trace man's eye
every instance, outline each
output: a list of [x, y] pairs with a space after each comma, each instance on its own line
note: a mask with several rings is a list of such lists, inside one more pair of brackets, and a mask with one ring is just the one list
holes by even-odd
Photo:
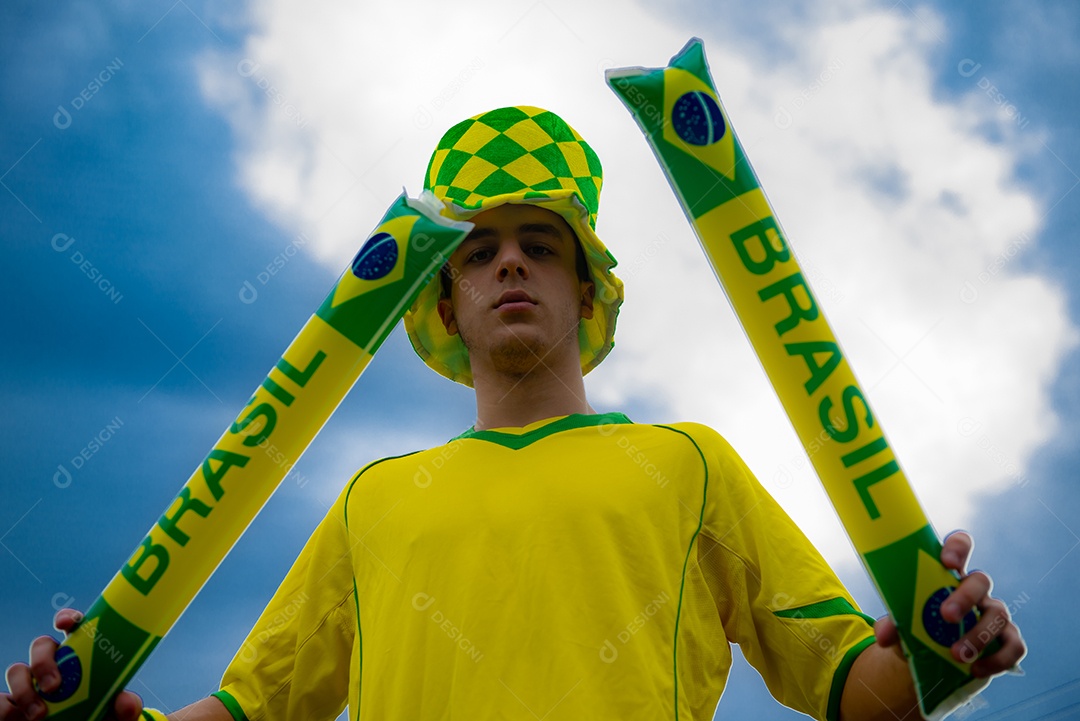
[[485, 248], [481, 248], [473, 251], [466, 256], [466, 262], [480, 262], [489, 259], [492, 254], [490, 250]]
[[548, 247], [544, 245], [537, 244], [529, 247], [529, 253], [535, 255], [549, 255], [554, 252]]

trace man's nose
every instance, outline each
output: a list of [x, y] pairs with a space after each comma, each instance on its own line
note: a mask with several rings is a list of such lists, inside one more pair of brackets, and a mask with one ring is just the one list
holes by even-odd
[[528, 278], [529, 273], [524, 254], [521, 248], [516, 242], [503, 243], [500, 249], [497, 267], [497, 277], [502, 281], [512, 275], [516, 275], [523, 279]]

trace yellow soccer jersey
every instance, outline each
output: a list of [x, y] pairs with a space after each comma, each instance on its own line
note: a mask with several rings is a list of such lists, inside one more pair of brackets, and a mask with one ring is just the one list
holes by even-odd
[[353, 478], [313, 535], [224, 675], [219, 696], [238, 721], [334, 719], [348, 704], [351, 721], [452, 721], [711, 720], [731, 665], [730, 643], [737, 643], [780, 702], [819, 719], [837, 718], [840, 692], [854, 657], [873, 640], [870, 618], [860, 613], [832, 570], [719, 434], [699, 424], [643, 425], [615, 413], [551, 418], [522, 428], [466, 432], [442, 447], [370, 463]]

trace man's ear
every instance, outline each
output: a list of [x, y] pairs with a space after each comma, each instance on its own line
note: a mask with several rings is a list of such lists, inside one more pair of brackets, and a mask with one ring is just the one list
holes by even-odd
[[593, 318], [594, 312], [594, 306], [595, 284], [591, 281], [581, 281], [581, 318], [585, 319], [589, 319]]
[[437, 311], [446, 331], [448, 335], [452, 336], [458, 334], [458, 328], [454, 314], [451, 300], [447, 298], [440, 298], [437, 303]]

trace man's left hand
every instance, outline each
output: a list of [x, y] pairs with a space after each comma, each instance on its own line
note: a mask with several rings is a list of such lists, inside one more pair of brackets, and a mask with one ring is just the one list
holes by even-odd
[[[947, 622], [958, 623], [973, 609], [978, 609], [981, 615], [976, 625], [951, 647], [952, 656], [961, 663], [971, 663], [971, 674], [977, 678], [985, 678], [1014, 669], [1026, 654], [1027, 649], [1018, 628], [1013, 622], [1006, 604], [990, 594], [994, 582], [985, 572], [977, 570], [968, 573], [967, 567], [974, 545], [972, 537], [964, 531], [955, 531], [945, 538], [940, 559], [944, 566], [959, 573], [961, 577], [960, 584], [941, 605], [941, 615]], [[875, 623], [875, 633], [878, 643], [883, 646], [893, 646], [899, 644], [899, 636], [892, 620], [887, 616]], [[996, 639], [1000, 640], [1001, 648], [984, 658], [978, 656]]]

